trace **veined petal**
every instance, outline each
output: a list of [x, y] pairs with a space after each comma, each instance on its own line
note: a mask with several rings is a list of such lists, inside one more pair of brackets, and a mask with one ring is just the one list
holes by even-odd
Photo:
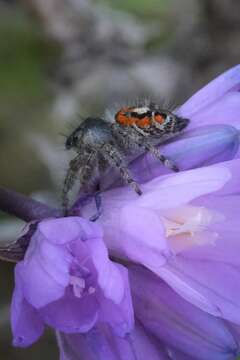
[[166, 261], [165, 256], [168, 251], [168, 246], [164, 234], [164, 228], [157, 215], [151, 210], [135, 206], [126, 206], [118, 213], [118, 221], [114, 222], [110, 227], [109, 222], [105, 225], [103, 222], [103, 228], [105, 229], [104, 240], [112, 253], [123, 258], [142, 263], [146, 262], [148, 263], [155, 264], [156, 267], [161, 266]]
[[87, 243], [87, 245], [92, 255], [92, 260], [97, 272], [98, 280], [98, 284], [103, 292], [104, 296], [111, 300], [117, 304], [121, 303], [124, 296], [125, 289], [125, 285], [121, 270], [114, 263], [109, 260], [108, 255], [107, 249], [102, 239], [95, 240], [93, 239]]
[[238, 351], [238, 345], [228, 328], [223, 321], [200, 310], [184, 300], [156, 276], [145, 269], [137, 266], [131, 266], [129, 270], [136, 317], [139, 319], [146, 329], [166, 344], [172, 346], [196, 359], [235, 359]]
[[237, 65], [219, 76], [212, 81], [201, 89], [195, 94], [183, 105], [182, 105], [178, 111], [179, 115], [184, 117], [191, 118], [198, 112], [204, 110], [205, 108], [222, 99], [226, 94], [240, 90], [240, 65]]
[[58, 342], [60, 349], [60, 360], [76, 360], [81, 358], [81, 360], [95, 360], [97, 355], [97, 360], [144, 360], [148, 359], [155, 360], [165, 360], [169, 359], [165, 352], [161, 347], [161, 345], [152, 336], [147, 334], [144, 329], [140, 324], [136, 324], [134, 331], [131, 334], [124, 338], [114, 335], [108, 327], [101, 325], [91, 330], [87, 335], [83, 336], [79, 334], [73, 334], [69, 335], [63, 334], [58, 334]]
[[227, 124], [235, 127], [239, 132], [240, 126], [239, 116], [240, 106], [240, 91], [236, 92], [236, 91], [225, 95], [219, 102], [214, 103], [210, 106], [207, 107], [201, 111], [192, 116], [191, 120], [191, 124], [189, 128], [203, 126], [207, 124]]
[[173, 176], [159, 177], [154, 179], [146, 184], [143, 184], [142, 187], [144, 194], [134, 202], [139, 206], [146, 207], [156, 210], [173, 208], [188, 203], [194, 199], [205, 194], [211, 193], [220, 189], [231, 179], [231, 174], [229, 170], [221, 166], [216, 165], [214, 166], [206, 167], [172, 175]]
[[21, 274], [22, 283], [24, 294], [29, 303], [31, 303], [34, 307], [39, 308], [48, 304], [49, 302], [54, 301], [62, 297], [69, 282], [70, 277], [69, 270], [72, 258], [68, 252], [63, 247], [55, 246], [48, 242], [36, 233], [31, 242], [27, 254], [24, 260], [16, 265], [16, 271]]
[[116, 335], [124, 337], [124, 336], [132, 331], [134, 327], [134, 315], [130, 288], [129, 286], [128, 273], [127, 269], [117, 263], [115, 266], [118, 268], [121, 275], [124, 281], [124, 295], [122, 299], [121, 303], [117, 304], [107, 298], [102, 298], [100, 302], [101, 306], [99, 314], [99, 321], [105, 322], [109, 324], [113, 330]]
[[239, 299], [240, 289], [240, 284], [239, 280], [240, 272], [240, 268], [232, 266], [231, 263], [225, 263], [222, 261], [206, 260], [203, 258], [199, 260], [179, 254], [176, 257], [169, 260], [168, 264], [159, 269], [158, 274], [164, 280], [176, 291], [188, 301], [205, 311], [216, 316], [224, 318], [235, 323], [240, 324], [240, 303]]

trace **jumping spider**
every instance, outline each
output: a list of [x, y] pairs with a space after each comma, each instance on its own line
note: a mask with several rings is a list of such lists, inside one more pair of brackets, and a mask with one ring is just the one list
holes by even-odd
[[65, 143], [66, 149], [72, 149], [78, 154], [70, 162], [63, 186], [63, 199], [62, 204], [66, 214], [69, 205], [68, 194], [78, 177], [82, 189], [87, 193], [94, 194], [97, 188], [97, 184], [101, 175], [105, 173], [110, 167], [117, 168], [121, 176], [125, 183], [129, 184], [138, 195], [142, 194], [140, 187], [132, 177], [128, 167], [128, 160], [130, 155], [136, 157], [144, 151], [149, 151], [166, 166], [174, 171], [178, 171], [177, 166], [169, 159], [160, 153], [155, 145], [179, 134], [188, 124], [189, 120], [180, 117], [167, 110], [160, 108], [157, 104], [150, 103], [150, 105], [126, 107], [120, 109], [115, 115], [113, 121], [109, 121], [101, 118], [90, 117], [85, 119], [67, 138]]

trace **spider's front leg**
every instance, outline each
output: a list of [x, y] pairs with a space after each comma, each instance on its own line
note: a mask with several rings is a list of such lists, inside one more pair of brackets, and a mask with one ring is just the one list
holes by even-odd
[[159, 160], [163, 163], [163, 165], [169, 168], [173, 171], [175, 172], [179, 172], [179, 168], [178, 167], [172, 160], [160, 153], [160, 152], [157, 147], [156, 147], [153, 145], [148, 141], [143, 140], [143, 142], [140, 141], [138, 145], [141, 147], [143, 147], [152, 154]]
[[173, 171], [175, 172], [179, 172], [179, 169], [175, 163], [170, 159], [164, 155], [160, 153], [159, 149], [151, 143], [147, 137], [140, 132], [134, 127], [135, 131], [130, 133], [129, 135], [130, 137], [132, 142], [133, 142], [140, 147], [144, 148], [145, 150], [150, 152], [152, 154], [159, 160], [163, 163], [163, 165], [169, 168]]
[[133, 179], [127, 167], [124, 162], [124, 160], [121, 154], [117, 149], [117, 146], [115, 146], [109, 143], [107, 143], [102, 146], [101, 150], [101, 154], [105, 160], [107, 160], [109, 164], [118, 169], [122, 178], [124, 182], [131, 186], [135, 192], [139, 195], [142, 195], [142, 192], [136, 181]]

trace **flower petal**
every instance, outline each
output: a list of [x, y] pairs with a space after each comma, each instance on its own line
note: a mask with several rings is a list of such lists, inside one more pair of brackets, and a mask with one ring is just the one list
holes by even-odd
[[227, 124], [233, 126], [239, 130], [240, 126], [239, 116], [240, 106], [240, 92], [234, 92], [224, 96], [224, 98], [220, 101], [211, 105], [200, 112], [192, 116], [191, 121], [191, 126], [188, 128], [202, 126], [206, 124]]
[[131, 332], [134, 326], [134, 315], [132, 302], [131, 295], [128, 278], [128, 273], [126, 269], [122, 265], [114, 265], [118, 268], [124, 281], [124, 296], [120, 304], [116, 304], [108, 299], [103, 297], [100, 302], [101, 305], [99, 317], [99, 321], [107, 322], [112, 328], [115, 334], [122, 337]]
[[69, 269], [72, 259], [67, 250], [62, 247], [57, 247], [47, 241], [37, 232], [33, 237], [24, 260], [16, 265], [16, 269], [21, 275], [24, 295], [28, 302], [32, 304], [34, 307], [39, 308], [46, 305], [51, 302], [56, 300], [63, 296], [65, 289], [69, 282]]
[[129, 270], [136, 317], [139, 318], [144, 327], [166, 344], [174, 347], [196, 359], [234, 359], [239, 349], [237, 344], [228, 328], [223, 321], [200, 310], [184, 300], [156, 276], [143, 268], [135, 266], [131, 266]]
[[24, 299], [21, 287], [21, 281], [18, 273], [15, 272], [16, 279], [16, 283], [15, 288], [13, 294], [11, 308], [11, 324], [13, 335], [13, 346], [26, 347], [37, 341], [42, 334], [44, 330], [44, 325], [36, 309], [35, 309]]
[[[180, 137], [159, 147], [162, 154], [171, 159], [176, 163], [181, 171], [213, 164], [233, 159], [239, 148], [239, 140], [240, 142], [239, 131], [235, 128], [228, 125], [210, 125], [208, 126], [203, 126], [186, 132]], [[150, 153], [146, 153], [131, 164], [130, 167], [133, 178], [140, 183], [143, 183], [149, 181], [154, 178], [168, 173], [172, 173], [170, 169], [162, 165], [159, 160], [154, 158]]]
[[121, 271], [114, 263], [109, 260], [108, 255], [107, 249], [102, 239], [92, 239], [86, 243], [91, 254], [93, 263], [96, 269], [98, 278], [98, 284], [103, 292], [104, 296], [117, 304], [121, 303], [124, 296], [125, 286]]
[[67, 335], [62, 333], [58, 334], [58, 342], [60, 349], [60, 360], [77, 360], [81, 358], [81, 360], [95, 360], [97, 355], [97, 360], [144, 360], [148, 359], [155, 360], [165, 360], [170, 359], [161, 348], [161, 345], [150, 335], [146, 334], [144, 328], [139, 324], [137, 324], [133, 332], [128, 336], [124, 338], [114, 335], [107, 326], [101, 325], [93, 329], [84, 336], [79, 334], [75, 334]]
[[98, 312], [99, 306], [95, 296], [88, 295], [81, 298], [74, 296], [71, 290], [67, 289], [65, 296], [58, 300], [49, 304], [42, 308], [38, 310], [45, 323], [57, 330], [62, 331], [66, 333], [74, 333], [79, 332], [84, 333], [90, 330], [95, 324], [98, 319]]
[[211, 314], [224, 318], [235, 323], [240, 324], [240, 284], [239, 279], [240, 269], [231, 265], [231, 263], [226, 263], [219, 261], [201, 259], [200, 261], [195, 258], [192, 259], [180, 254], [170, 260], [167, 265], [159, 269], [158, 274], [162, 278], [183, 297], [188, 301]]
[[182, 105], [178, 111], [179, 115], [184, 117], [191, 118], [197, 113], [205, 109], [218, 101], [222, 100], [223, 97], [229, 93], [236, 92], [240, 90], [240, 65], [237, 65], [219, 76], [212, 81], [200, 90], [195, 94], [183, 105]]
[[156, 178], [146, 184], [142, 185], [142, 187], [144, 194], [134, 202], [139, 206], [146, 207], [157, 210], [160, 209], [167, 209], [179, 206], [185, 204], [202, 195], [211, 193], [220, 189], [231, 179], [231, 173], [227, 168], [216, 165], [187, 171], [169, 176]]
[[44, 237], [50, 242], [57, 245], [62, 245], [70, 242], [76, 240], [81, 239], [83, 242], [84, 240], [102, 236], [102, 231], [100, 227], [96, 224], [90, 222], [82, 218], [74, 216], [62, 218], [52, 219], [48, 219], [43, 221], [39, 223], [38, 228], [39, 233]]

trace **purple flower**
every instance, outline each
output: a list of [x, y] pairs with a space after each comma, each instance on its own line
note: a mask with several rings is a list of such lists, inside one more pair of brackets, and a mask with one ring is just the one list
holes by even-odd
[[222, 320], [200, 310], [183, 299], [155, 275], [140, 266], [129, 266], [130, 280], [136, 318], [134, 330], [123, 338], [114, 335], [107, 325], [102, 324], [89, 331], [87, 335], [77, 334], [58, 334], [58, 339], [61, 355], [61, 360], [77, 359], [86, 360], [95, 360], [97, 355], [97, 360], [144, 360], [148, 358], [152, 360], [189, 359], [213, 359], [226, 360], [235, 359], [239, 349], [238, 344], [233, 334]]
[[240, 65], [237, 65], [219, 76], [204, 87], [194, 95], [183, 105], [178, 109], [178, 115], [190, 118], [192, 123], [190, 127], [194, 128], [211, 124], [229, 124], [239, 129], [240, 127], [239, 115], [240, 111]]
[[135, 324], [134, 330], [124, 338], [115, 336], [109, 328], [103, 324], [100, 325], [89, 331], [87, 335], [77, 334], [58, 334], [58, 340], [61, 356], [61, 360], [70, 360], [74, 359], [89, 360], [96, 360], [144, 360], [148, 358], [152, 360], [164, 360], [169, 359], [165, 347], [156, 339], [152, 335], [147, 333], [142, 325], [138, 321]]
[[[162, 278], [180, 294], [186, 299], [205, 311], [240, 324], [240, 297], [235, 294], [240, 294], [239, 263], [239, 244], [237, 240], [239, 235], [239, 224], [238, 215], [240, 211], [240, 197], [239, 193], [240, 175], [240, 160], [236, 159], [232, 161], [171, 175], [160, 176], [142, 185], [143, 195], [138, 198], [127, 188], [120, 188], [108, 191], [103, 194], [103, 213], [99, 221], [103, 228], [105, 241], [111, 254], [143, 265]], [[92, 206], [85, 206], [85, 216], [93, 211]]]
[[[178, 110], [178, 114], [191, 120], [189, 131], [160, 148], [165, 155], [172, 157], [183, 171], [173, 175], [148, 153], [131, 163], [131, 170], [144, 193], [140, 198], [128, 187], [120, 186], [120, 181], [109, 174], [102, 179], [103, 191], [102, 196], [103, 212], [96, 225], [77, 216], [73, 217], [43, 220], [39, 223], [23, 261], [17, 264], [15, 274], [16, 284], [12, 306], [12, 325], [15, 345], [26, 346], [35, 341], [43, 332], [45, 323], [58, 331], [61, 360], [94, 359], [97, 352], [99, 360], [182, 359], [234, 359], [239, 351], [240, 299], [239, 255], [240, 169], [239, 149], [240, 79], [240, 65], [219, 77], [197, 93]], [[95, 202], [89, 201], [80, 207], [81, 217], [90, 218], [95, 212]], [[133, 322], [133, 312], [131, 298], [133, 300], [135, 315], [135, 328]], [[118, 262], [109, 261], [107, 252]]]
[[115, 333], [122, 337], [133, 328], [133, 313], [128, 281], [127, 270], [122, 265], [111, 262], [108, 257], [107, 250], [102, 240], [102, 232], [99, 226], [78, 217], [67, 217], [69, 218], [50, 219], [40, 222], [32, 238], [24, 260], [18, 263], [15, 269], [15, 280], [16, 284], [12, 304], [12, 326], [14, 337], [14, 344], [18, 346], [27, 346], [33, 342], [42, 334], [45, 324], [49, 325], [55, 329], [67, 333], [87, 332], [98, 322], [104, 322], [110, 325]]
[[172, 352], [177, 348], [191, 358], [198, 359], [235, 359], [239, 349], [238, 344], [233, 334], [223, 320], [200, 310], [179, 296], [164, 282], [151, 272], [139, 266], [129, 266], [129, 272], [132, 294], [134, 303], [135, 315], [144, 326], [145, 330], [164, 343], [166, 347], [170, 348]]

